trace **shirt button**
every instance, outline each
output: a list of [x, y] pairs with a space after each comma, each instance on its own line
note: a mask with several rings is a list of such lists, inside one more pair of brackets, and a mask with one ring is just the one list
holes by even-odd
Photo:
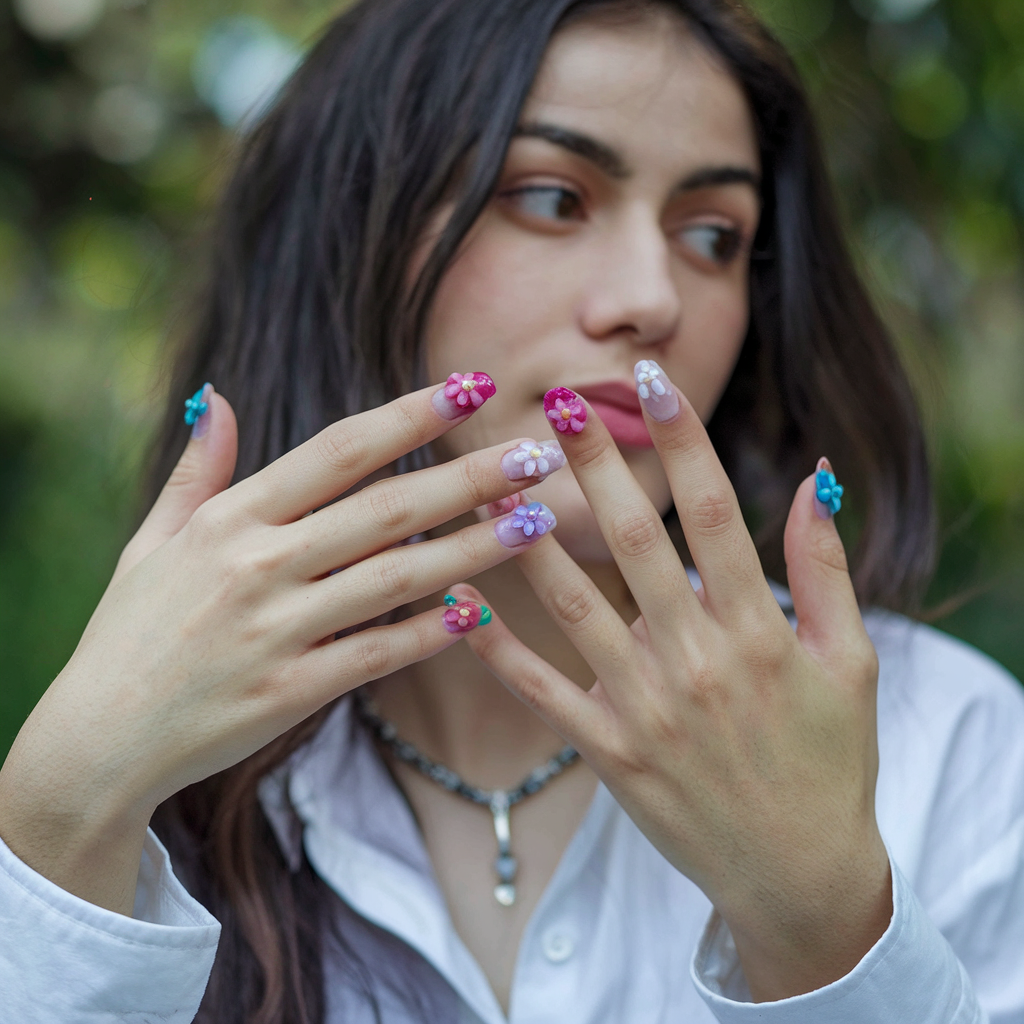
[[545, 933], [542, 939], [542, 946], [545, 957], [552, 963], [562, 963], [572, 956], [575, 946], [573, 939], [568, 935], [555, 929], [551, 929]]

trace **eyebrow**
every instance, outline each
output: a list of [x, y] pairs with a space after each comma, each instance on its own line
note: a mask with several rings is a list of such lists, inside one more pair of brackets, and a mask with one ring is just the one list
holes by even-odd
[[[542, 122], [531, 122], [518, 126], [514, 137], [539, 138], [581, 157], [594, 165], [612, 179], [625, 180], [632, 176], [633, 171], [623, 156], [612, 147], [590, 136], [559, 126]], [[760, 192], [761, 176], [748, 167], [724, 165], [703, 167], [687, 175], [672, 190], [673, 194], [729, 184], [749, 184], [755, 191]]]

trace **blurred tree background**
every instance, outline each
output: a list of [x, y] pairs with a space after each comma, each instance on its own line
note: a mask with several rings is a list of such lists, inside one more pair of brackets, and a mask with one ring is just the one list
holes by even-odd
[[[161, 398], [161, 340], [174, 330], [175, 310], [191, 286], [199, 238], [230, 160], [232, 140], [268, 100], [338, 4], [312, 0], [0, 0], [0, 737], [0, 757], [39, 696], [70, 655], [133, 523], [138, 473]], [[929, 425], [942, 527], [940, 568], [929, 599], [939, 626], [979, 647], [1024, 676], [1024, 0], [757, 0], [756, 5], [794, 52], [816, 98], [836, 179], [861, 265], [912, 369]]]

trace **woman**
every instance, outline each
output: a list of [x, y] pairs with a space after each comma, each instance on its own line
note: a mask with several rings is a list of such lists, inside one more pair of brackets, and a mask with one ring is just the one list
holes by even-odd
[[[909, 608], [930, 567], [931, 524], [921, 430], [905, 378], [845, 256], [807, 107], [787, 58], [747, 13], [724, 0], [610, 3], [566, 0], [390, 0], [357, 5], [333, 25], [247, 146], [225, 202], [209, 296], [178, 373], [188, 399], [192, 438], [180, 459], [179, 407], [168, 417], [153, 478], [163, 485], [70, 662], [27, 721], [0, 775], [6, 999], [15, 1019], [227, 1021], [1023, 1021], [1024, 885], [1024, 697], [1005, 673], [965, 646], [870, 605]], [[832, 517], [847, 500], [831, 466], [844, 478], [862, 529], [850, 572]]]

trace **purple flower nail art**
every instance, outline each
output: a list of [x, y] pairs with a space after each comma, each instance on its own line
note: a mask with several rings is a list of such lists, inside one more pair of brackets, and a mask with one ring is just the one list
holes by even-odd
[[559, 432], [564, 433], [568, 432], [577, 433], [583, 431], [587, 418], [587, 411], [581, 399], [570, 389], [561, 387], [549, 390], [544, 397], [544, 408], [548, 418]]
[[565, 465], [565, 454], [555, 441], [536, 442], [531, 440], [522, 443], [515, 449], [505, 454], [501, 461], [501, 467], [508, 479], [514, 481], [535, 477], [535, 482], [539, 482]]
[[557, 521], [554, 515], [548, 507], [539, 502], [531, 502], [527, 505], [518, 505], [510, 515], [497, 521], [495, 525], [495, 532], [498, 539], [505, 547], [514, 547], [529, 543], [555, 528]]

